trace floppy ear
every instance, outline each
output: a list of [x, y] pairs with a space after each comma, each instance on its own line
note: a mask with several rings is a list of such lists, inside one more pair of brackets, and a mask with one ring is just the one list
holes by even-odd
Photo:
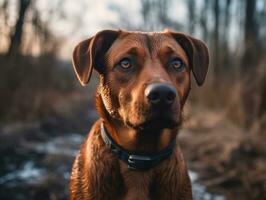
[[105, 62], [104, 57], [105, 54], [119, 35], [120, 31], [106, 30], [99, 32], [94, 36], [79, 43], [74, 49], [72, 57], [72, 63], [77, 76], [80, 83], [84, 86], [88, 83], [92, 73], [92, 68], [96, 69], [99, 73], [103, 73], [104, 67]]
[[199, 40], [185, 34], [176, 32], [170, 32], [171, 34], [174, 38], [183, 48], [186, 52], [189, 58], [189, 61], [192, 67], [192, 71], [196, 81], [199, 86], [200, 86], [204, 83], [208, 69], [209, 65], [209, 52], [207, 47], [206, 44]]

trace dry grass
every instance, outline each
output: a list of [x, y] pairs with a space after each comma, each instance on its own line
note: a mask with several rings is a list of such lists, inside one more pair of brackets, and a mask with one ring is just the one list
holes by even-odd
[[3, 120], [24, 120], [38, 118], [56, 114], [53, 105], [60, 97], [65, 95], [74, 88], [74, 74], [69, 70], [71, 66], [70, 63], [64, 63], [60, 62], [52, 55], [46, 55], [41, 57], [36, 58], [25, 56], [18, 56], [15, 58], [7, 58], [3, 56], [0, 57], [1, 72], [0, 79], [1, 104], [0, 105], [0, 118]]
[[[192, 91], [193, 96], [187, 106], [185, 113], [185, 132], [180, 134], [180, 141], [184, 151], [192, 169], [199, 172], [201, 180], [209, 189], [221, 192], [226, 195], [228, 199], [241, 199], [245, 200], [256, 199], [266, 199], [266, 136], [266, 117], [264, 104], [265, 98], [263, 95], [265, 91], [265, 68], [259, 67], [260, 71], [257, 71], [254, 76], [243, 79], [231, 79], [224, 81], [220, 86], [209, 84], [200, 89]], [[252, 79], [251, 84], [247, 81]]]

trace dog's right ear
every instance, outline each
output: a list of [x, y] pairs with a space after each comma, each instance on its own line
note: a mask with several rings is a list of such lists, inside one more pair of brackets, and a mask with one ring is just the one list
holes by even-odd
[[117, 38], [120, 33], [120, 31], [108, 30], [104, 30], [99, 32], [94, 36], [81, 42], [75, 47], [73, 52], [72, 59], [73, 66], [79, 81], [84, 86], [89, 82], [92, 72], [92, 68], [96, 69], [99, 73], [103, 73], [105, 61], [104, 60], [104, 56], [105, 54], [111, 46], [112, 44]]

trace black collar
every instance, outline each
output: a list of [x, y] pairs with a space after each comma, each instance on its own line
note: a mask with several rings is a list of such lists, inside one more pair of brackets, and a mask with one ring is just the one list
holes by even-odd
[[142, 171], [148, 170], [159, 164], [160, 162], [169, 157], [172, 153], [176, 143], [176, 140], [173, 140], [168, 146], [168, 147], [161, 151], [155, 154], [147, 154], [131, 152], [125, 150], [120, 146], [110, 137], [105, 128], [103, 122], [101, 125], [101, 134], [102, 138], [106, 145], [110, 148], [113, 153], [117, 155], [118, 158], [127, 164], [129, 169], [135, 170]]

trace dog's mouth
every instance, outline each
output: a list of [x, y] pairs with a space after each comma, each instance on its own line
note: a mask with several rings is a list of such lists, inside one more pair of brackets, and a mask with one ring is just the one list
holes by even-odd
[[159, 112], [153, 113], [149, 116], [144, 124], [144, 126], [150, 126], [158, 128], [173, 128], [179, 126], [180, 124], [179, 114], [177, 113], [172, 113], [174, 112], [169, 113], [161, 111], [162, 112]]
[[178, 112], [162, 111], [158, 112], [151, 112], [146, 116], [141, 118], [143, 119], [133, 123], [131, 120], [126, 120], [126, 125], [132, 128], [137, 129], [161, 129], [168, 128], [173, 129], [171, 128], [179, 127], [181, 124], [182, 119], [180, 117]]

